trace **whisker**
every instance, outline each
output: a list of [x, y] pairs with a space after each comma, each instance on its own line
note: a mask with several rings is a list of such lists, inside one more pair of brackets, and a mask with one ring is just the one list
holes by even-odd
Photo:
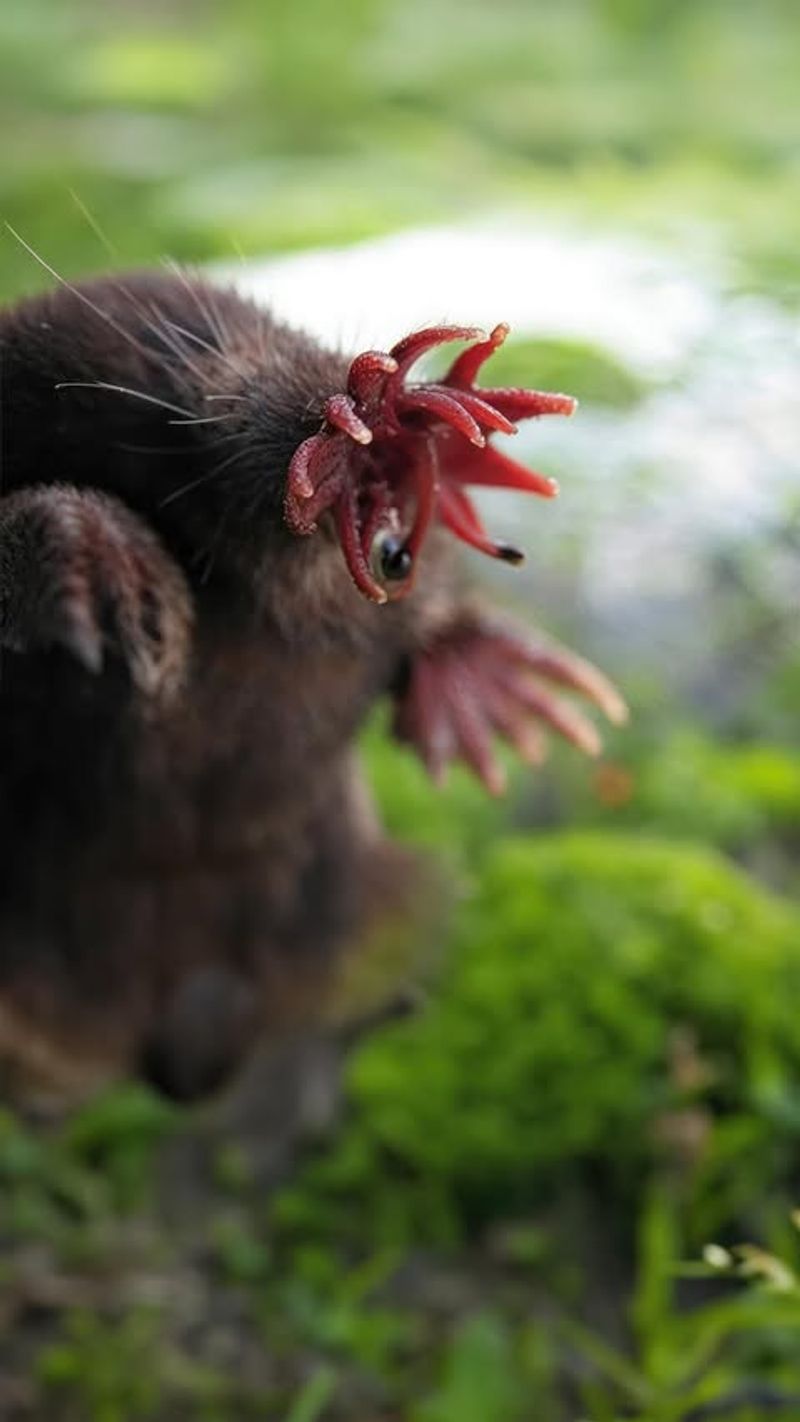
[[192, 412], [186, 409], [170, 403], [150, 394], [119, 385], [105, 382], [91, 382], [72, 381], [58, 383], [54, 388], [58, 390], [72, 388], [97, 389], [133, 397], [162, 408], [176, 414], [193, 418]]
[[232, 413], [200, 417], [174, 419], [167, 422], [171, 425], [178, 426], [187, 426], [224, 423], [235, 417]]
[[[198, 381], [203, 382], [206, 375], [189, 358], [183, 347], [168, 339], [163, 327], [163, 314], [160, 308], [153, 302], [147, 305], [138, 300], [131, 289], [118, 280], [113, 281], [114, 289], [123, 295], [148, 330], [167, 345], [174, 355], [178, 357], [182, 364], [190, 369]], [[168, 370], [186, 386], [182, 370], [163, 361], [164, 368]], [[146, 346], [142, 347], [151, 359], [163, 359], [159, 353]], [[128, 333], [131, 340], [135, 339]]]
[[186, 484], [178, 489], [173, 491], [159, 502], [158, 508], [164, 508], [192, 490], [204, 484], [215, 476], [218, 472], [216, 468], [209, 471], [207, 471], [202, 475]]
[[94, 216], [75, 190], [71, 187], [67, 190], [71, 199], [100, 243], [110, 256], [116, 260], [118, 252]]
[[[228, 347], [231, 343], [230, 338], [230, 331], [226, 329], [219, 307], [219, 301], [215, 305], [213, 297], [214, 289], [210, 284], [205, 288], [207, 293], [209, 307], [214, 312], [218, 329], [222, 332], [222, 344]], [[221, 296], [221, 292], [217, 289], [217, 297]]]
[[220, 346], [226, 344], [226, 336], [218, 320], [218, 313], [214, 312], [210, 303], [203, 303], [197, 284], [192, 282], [179, 264], [169, 258], [164, 260], [164, 264], [181, 283], [216, 336]]
[[216, 449], [239, 440], [252, 440], [252, 433], [248, 430], [239, 429], [223, 435], [213, 441], [210, 447]]
[[164, 342], [172, 352], [202, 385], [207, 377], [200, 367], [190, 358], [182, 344], [169, 338], [165, 328], [171, 324], [155, 304], [151, 304], [149, 308], [150, 315], [155, 316], [155, 321], [145, 314], [143, 308], [139, 308], [143, 320], [156, 337]]
[[222, 360], [231, 370], [235, 374], [240, 378], [244, 375], [243, 369], [221, 350], [195, 333], [170, 320], [166, 320], [165, 324], [188, 339], [195, 342], [217, 358]]
[[236, 452], [226, 460], [209, 471], [205, 472], [197, 478], [166, 496], [159, 504], [159, 508], [164, 508], [192, 490], [204, 484], [213, 478], [218, 476], [239, 459], [248, 452], [244, 449]]
[[236, 451], [220, 464], [216, 467], [215, 472], [219, 474], [223, 472], [234, 464], [238, 460], [247, 455], [250, 451], [249, 446], [237, 451]]
[[128, 331], [114, 320], [111, 316], [95, 303], [81, 290], [63, 277], [42, 257], [32, 247], [9, 223], [5, 222], [5, 227], [14, 238], [57, 282], [68, 290], [89, 309], [151, 361], [154, 353]]

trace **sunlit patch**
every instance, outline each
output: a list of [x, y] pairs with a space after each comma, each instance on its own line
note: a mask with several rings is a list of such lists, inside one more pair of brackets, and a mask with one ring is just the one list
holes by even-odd
[[[483, 364], [504, 341], [510, 328], [500, 323], [488, 336], [473, 328], [438, 326], [410, 334], [386, 353], [368, 350], [350, 364], [346, 393], [335, 394], [324, 404], [322, 429], [299, 445], [289, 465], [285, 509], [287, 524], [297, 535], [311, 534], [325, 511], [332, 511], [347, 566], [358, 589], [378, 604], [405, 594], [412, 586], [418, 554], [433, 519], [437, 519], [462, 541], [492, 557], [519, 564], [524, 556], [518, 548], [491, 539], [465, 489], [467, 485], [506, 487], [551, 498], [558, 492], [555, 481], [528, 469], [499, 452], [489, 443], [492, 433], [515, 434], [517, 421], [547, 414], [572, 414], [577, 403], [567, 395], [515, 388], [480, 388], [473, 384]], [[437, 346], [453, 340], [472, 341], [440, 380], [407, 384], [407, 375], [418, 358]]]

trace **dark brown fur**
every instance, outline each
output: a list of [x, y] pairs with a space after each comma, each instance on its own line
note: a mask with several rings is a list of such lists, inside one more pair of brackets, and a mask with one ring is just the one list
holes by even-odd
[[244, 299], [166, 274], [104, 281], [26, 301], [0, 318], [2, 389], [2, 495], [0, 502], [0, 1065], [10, 1087], [20, 1076], [74, 1095], [121, 1071], [142, 1068], [166, 1088], [187, 1097], [212, 1086], [235, 1065], [264, 1026], [276, 1031], [301, 1010], [321, 1009], [339, 948], [363, 932], [372, 885], [385, 884], [388, 850], [363, 806], [350, 747], [372, 703], [396, 684], [419, 639], [453, 613], [433, 547], [410, 598], [378, 609], [353, 589], [337, 544], [326, 530], [301, 541], [286, 532], [281, 514], [286, 465], [298, 443], [318, 428], [323, 399], [342, 387], [348, 362], [278, 324]]

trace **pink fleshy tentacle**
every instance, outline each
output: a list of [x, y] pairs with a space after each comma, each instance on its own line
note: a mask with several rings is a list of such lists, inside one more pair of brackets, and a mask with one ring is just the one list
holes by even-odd
[[373, 432], [357, 413], [353, 400], [348, 395], [338, 394], [328, 398], [323, 408], [324, 416], [328, 423], [349, 436], [358, 443], [366, 445], [372, 442]]
[[517, 432], [516, 427], [503, 411], [493, 405], [487, 398], [487, 392], [482, 390], [478, 392], [433, 383], [425, 387], [429, 391], [446, 393], [473, 416], [478, 425], [490, 431], [512, 435]]
[[360, 537], [362, 549], [365, 559], [368, 563], [373, 542], [381, 527], [386, 516], [393, 507], [393, 501], [388, 487], [384, 481], [371, 485], [371, 503], [362, 522]]
[[348, 375], [348, 392], [352, 399], [363, 406], [370, 406], [381, 398], [388, 378], [397, 371], [397, 361], [388, 353], [373, 350], [365, 352], [354, 358], [350, 365]]
[[470, 327], [446, 326], [442, 325], [423, 329], [410, 335], [394, 345], [389, 355], [396, 363], [396, 370], [388, 376], [383, 392], [384, 412], [390, 424], [397, 419], [396, 405], [401, 396], [406, 393], [405, 378], [409, 370], [422, 355], [439, 345], [456, 340], [471, 340], [484, 335], [479, 329]]
[[355, 585], [369, 600], [384, 605], [388, 600], [387, 592], [374, 578], [362, 545], [357, 494], [352, 482], [347, 481], [335, 505], [335, 515], [337, 530], [347, 566]]
[[397, 408], [399, 412], [412, 414], [416, 411], [427, 413], [447, 423], [471, 443], [481, 449], [485, 446], [486, 440], [477, 421], [463, 402], [441, 388], [437, 389], [430, 387], [417, 387], [402, 393], [397, 400]]
[[322, 433], [311, 437], [300, 445], [290, 461], [284, 504], [284, 513], [288, 526], [298, 535], [305, 536], [314, 531], [318, 517], [333, 503], [341, 491], [349, 472], [347, 456], [347, 437], [341, 435], [329, 436]]
[[547, 498], [555, 497], [558, 492], [558, 482], [510, 459], [492, 446], [488, 444], [485, 449], [479, 452], [470, 448], [458, 452], [457, 457], [449, 457], [446, 464], [447, 477], [464, 485], [501, 487], [517, 489]]
[[524, 561], [524, 554], [513, 546], [491, 539], [480, 520], [470, 499], [462, 490], [449, 483], [443, 483], [439, 490], [438, 502], [440, 519], [461, 541], [492, 557], [517, 565]]
[[443, 380], [446, 384], [469, 389], [473, 386], [478, 373], [483, 365], [505, 341], [510, 331], [509, 323], [500, 323], [493, 328], [488, 337], [484, 337], [478, 343], [462, 353], [456, 358]]
[[485, 338], [485, 334], [480, 328], [442, 325], [423, 329], [413, 333], [399, 341], [391, 348], [390, 355], [398, 364], [393, 379], [401, 381], [412, 365], [427, 351], [439, 345], [454, 341], [468, 341]]
[[301, 500], [310, 498], [314, 491], [315, 484], [310, 472], [315, 456], [325, 445], [327, 437], [323, 434], [315, 434], [302, 442], [295, 451], [289, 464], [287, 480], [287, 496], [293, 500]]
[[[330, 471], [329, 476], [321, 481], [312, 497], [299, 510], [292, 509], [290, 527], [302, 536], [312, 533], [316, 530], [319, 518], [334, 505], [342, 492], [347, 478], [346, 466], [342, 465]], [[287, 510], [287, 520], [291, 517]]]
[[417, 505], [413, 524], [406, 541], [406, 548], [411, 558], [415, 560], [436, 511], [437, 501], [440, 485], [438, 456], [434, 439], [427, 438], [425, 449], [426, 457], [419, 458], [414, 468], [413, 475]]
[[519, 388], [496, 388], [480, 387], [480, 398], [502, 413], [511, 421], [516, 421], [548, 415], [571, 416], [577, 408], [578, 403], [575, 398], [561, 393], [546, 392]]
[[504, 343], [511, 329], [507, 323], [500, 323], [493, 330], [487, 339], [471, 347], [456, 358], [444, 378], [443, 384], [476, 394], [489, 405], [513, 421], [549, 414], [571, 415], [577, 407], [577, 400], [567, 395], [513, 387], [507, 388], [473, 387], [481, 367]]
[[[474, 327], [436, 325], [410, 334], [386, 352], [371, 349], [354, 358], [348, 372], [347, 389], [329, 396], [322, 407], [323, 427], [298, 447], [290, 461], [285, 500], [286, 521], [295, 534], [309, 534], [325, 510], [332, 509], [348, 569], [361, 593], [378, 603], [405, 594], [412, 585], [416, 560], [432, 520], [437, 517], [458, 538], [490, 556], [519, 563], [523, 554], [489, 536], [465, 491], [467, 485], [505, 487], [552, 498], [557, 492], [556, 482], [513, 461], [491, 444], [491, 435], [516, 433], [516, 421], [548, 414], [571, 414], [576, 404], [569, 396], [519, 388], [474, 386], [482, 366], [507, 338], [509, 327], [501, 322], [488, 335]], [[421, 356], [443, 343], [457, 340], [472, 343], [455, 358], [444, 378], [407, 384], [408, 371]], [[400, 538], [411, 514], [411, 527], [401, 546], [411, 572], [386, 572], [392, 593], [383, 588], [372, 565], [384, 525]]]

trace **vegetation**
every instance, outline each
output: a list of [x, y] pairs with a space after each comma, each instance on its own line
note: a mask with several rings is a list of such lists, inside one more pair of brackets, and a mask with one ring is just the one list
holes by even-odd
[[[740, 0], [569, 0], [556, 8], [520, 0], [486, 6], [478, 0], [303, 0], [143, 1], [124, 10], [86, 0], [29, 0], [4, 6], [0, 18], [0, 103], [5, 137], [0, 199], [5, 218], [57, 267], [70, 273], [95, 267], [107, 256], [92, 227], [105, 234], [119, 263], [219, 256], [346, 240], [422, 221], [458, 217], [503, 204], [577, 215], [581, 221], [619, 220], [705, 245], [733, 230], [743, 281], [768, 281], [775, 292], [796, 296], [798, 231], [796, 74], [800, 57], [800, 27], [793, 0], [766, 0], [755, 9]], [[26, 252], [4, 244], [1, 286], [6, 293], [36, 284]]]
[[[543, 1419], [635, 1417], [644, 1422], [702, 1417], [701, 1405], [729, 1400], [734, 1416], [759, 1418], [760, 1397], [797, 1405], [800, 1308], [795, 1214], [800, 1052], [794, 1021], [800, 974], [800, 913], [717, 853], [689, 843], [596, 828], [496, 838], [491, 829], [461, 863], [472, 887], [458, 913], [442, 983], [414, 1016], [370, 1033], [349, 1059], [347, 1120], [277, 1193], [266, 1190], [246, 1150], [228, 1139], [217, 1145], [209, 1191], [177, 1223], [163, 1160], [203, 1129], [134, 1087], [121, 1088], [48, 1136], [5, 1117], [0, 1138], [5, 1311], [13, 1326], [0, 1346], [0, 1364], [39, 1416], [95, 1419], [273, 1417], [401, 1417], [413, 1422], [529, 1417], [532, 1396]], [[464, 785], [442, 797], [445, 812], [464, 804]], [[420, 786], [415, 811], [424, 820], [428, 791]], [[375, 748], [374, 760], [402, 754]]]

